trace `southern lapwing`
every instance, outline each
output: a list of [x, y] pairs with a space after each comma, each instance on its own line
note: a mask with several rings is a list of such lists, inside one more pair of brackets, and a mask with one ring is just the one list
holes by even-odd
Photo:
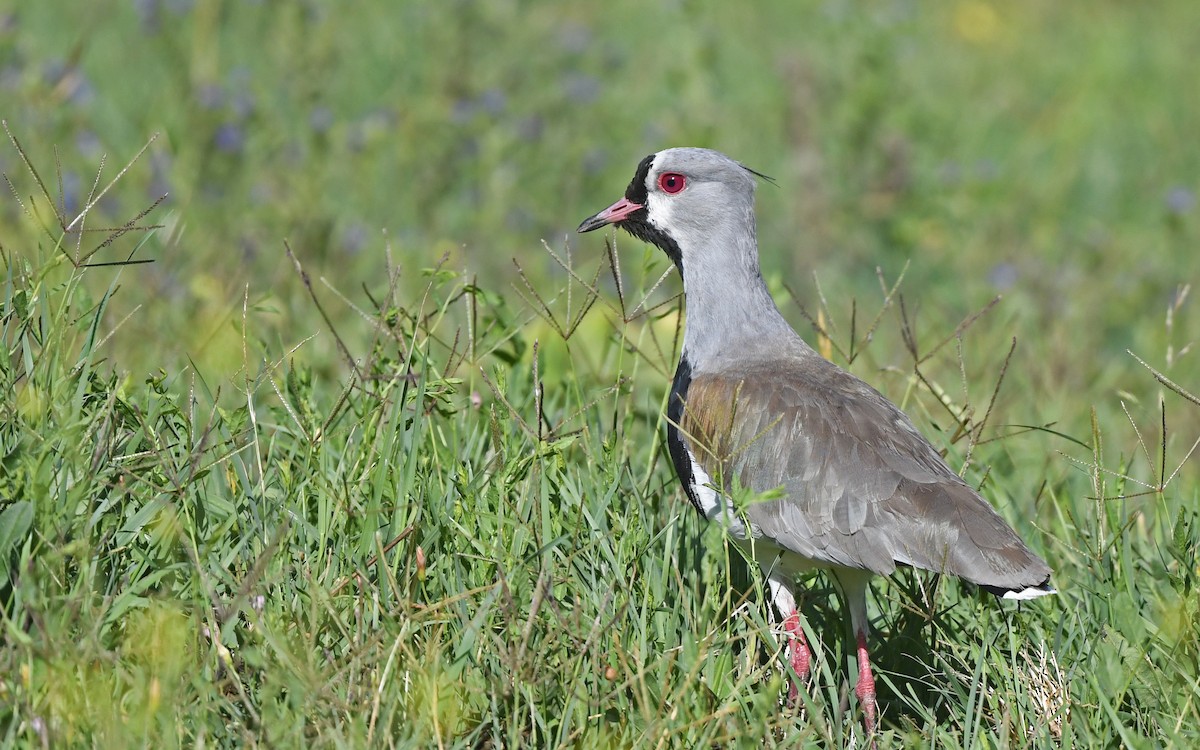
[[[1026, 599], [1053, 593], [1048, 565], [1029, 549], [991, 505], [955, 473], [900, 409], [864, 382], [820, 356], [788, 324], [774, 303], [760, 274], [754, 214], [755, 173], [719, 152], [696, 148], [672, 148], [643, 158], [622, 199], [581, 223], [579, 233], [612, 224], [666, 252], [682, 276], [687, 312], [682, 351], [669, 398], [667, 435], [670, 455], [689, 501], [707, 518], [724, 524], [761, 566], [788, 637], [789, 660], [799, 680], [807, 680], [810, 658], [792, 591], [797, 576], [816, 569], [829, 570], [847, 602], [857, 645], [859, 676], [856, 688], [869, 736], [876, 725], [875, 685], [868, 657], [866, 595], [871, 575], [892, 573], [899, 564], [956, 575], [1006, 599]], [[738, 487], [756, 494], [778, 489], [767, 501], [735, 503]]]

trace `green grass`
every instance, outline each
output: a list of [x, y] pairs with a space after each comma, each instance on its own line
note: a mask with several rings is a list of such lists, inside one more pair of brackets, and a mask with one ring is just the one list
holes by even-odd
[[[1060, 595], [1014, 608], [951, 580], [907, 572], [876, 583], [870, 600], [886, 746], [1190, 747], [1200, 742], [1200, 473], [1191, 450], [1200, 433], [1195, 354], [1200, 308], [1184, 291], [1197, 277], [1200, 102], [1188, 95], [1191, 5], [826, 3], [684, 4], [367, 3], [338, 7], [195, 1], [113, 4], [28, 3], [0, 13], [0, 87], [12, 135], [0, 158], [13, 192], [0, 207], [0, 740], [13, 746], [221, 746], [610, 747], [839, 746], [862, 740], [843, 611], [825, 578], [805, 582], [803, 606], [818, 656], [816, 682], [799, 710], [782, 707], [785, 684], [762, 584], [718, 528], [704, 526], [682, 499], [664, 453], [662, 411], [679, 340], [678, 282], [658, 253], [620, 236], [613, 256], [598, 237], [563, 237], [622, 191], [639, 157], [668, 145], [713, 145], [774, 176], [781, 187], [760, 189], [760, 236], [768, 281], [786, 314], [813, 343], [895, 399], [1053, 566]], [[155, 132], [159, 136], [76, 227], [95, 180], [104, 187]]]

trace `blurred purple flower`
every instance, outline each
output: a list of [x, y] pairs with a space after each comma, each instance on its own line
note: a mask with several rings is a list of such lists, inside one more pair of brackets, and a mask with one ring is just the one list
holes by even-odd
[[342, 249], [349, 255], [356, 255], [366, 246], [368, 239], [368, 233], [365, 227], [361, 223], [354, 222], [342, 228], [340, 232], [340, 239], [339, 243]]
[[222, 86], [212, 83], [202, 84], [194, 91], [194, 97], [201, 108], [207, 110], [214, 110], [224, 105], [225, 97], [225, 92]]
[[476, 104], [470, 100], [461, 98], [456, 100], [452, 106], [450, 118], [452, 123], [459, 124], [464, 124], [470, 121], [474, 116], [476, 109]]
[[22, 68], [19, 63], [13, 63], [0, 66], [0, 90], [12, 90], [17, 89], [20, 85], [22, 74]]
[[245, 134], [241, 127], [234, 123], [226, 122], [219, 126], [214, 136], [214, 143], [217, 149], [225, 153], [236, 154], [243, 150], [245, 141]]
[[359, 122], [351, 122], [347, 128], [345, 138], [347, 148], [354, 152], [362, 151], [366, 144], [366, 133], [363, 124]]
[[260, 181], [252, 185], [249, 192], [249, 198], [251, 203], [255, 205], [266, 205], [272, 203], [275, 199], [275, 192], [270, 183], [264, 181]]
[[65, 217], [72, 220], [82, 210], [81, 195], [82, 181], [78, 174], [73, 172], [64, 172], [62, 176], [60, 202], [61, 208]]
[[666, 139], [667, 133], [663, 126], [657, 122], [652, 121], [646, 123], [643, 129], [642, 137], [644, 142], [648, 144], [653, 144], [660, 143]]
[[307, 150], [299, 140], [290, 139], [287, 143], [282, 152], [282, 161], [288, 165], [297, 167], [301, 165], [305, 162], [307, 155]]
[[397, 126], [400, 118], [398, 113], [393, 109], [389, 107], [383, 107], [373, 111], [369, 114], [367, 119], [377, 127], [390, 130]]
[[504, 110], [506, 106], [506, 97], [503, 91], [496, 88], [490, 88], [483, 92], [478, 99], [478, 105], [483, 111], [493, 115], [498, 114]]
[[558, 31], [558, 45], [566, 52], [574, 54], [580, 54], [586, 51], [592, 43], [593, 35], [589, 27], [576, 23], [566, 23]]
[[92, 161], [98, 160], [103, 154], [103, 147], [97, 135], [92, 131], [88, 129], [83, 129], [78, 132], [75, 138], [76, 148], [85, 159]]
[[399, 117], [395, 111], [386, 108], [382, 108], [370, 112], [360, 119], [349, 123], [345, 130], [347, 146], [354, 151], [358, 151], [373, 143], [378, 143], [383, 140], [387, 139], [398, 123]]
[[953, 161], [945, 161], [938, 168], [939, 179], [943, 184], [952, 185], [959, 183], [962, 178], [962, 170], [959, 164]]
[[247, 262], [251, 262], [258, 257], [260, 253], [258, 241], [252, 236], [248, 234], [243, 234], [239, 239], [239, 244], [241, 251], [242, 258]]
[[1166, 195], [1165, 200], [1167, 208], [1172, 214], [1179, 215], [1187, 213], [1192, 209], [1195, 202], [1195, 196], [1193, 192], [1185, 187], [1177, 185], [1171, 188]]
[[584, 155], [582, 162], [582, 168], [585, 174], [593, 175], [602, 171], [605, 167], [608, 161], [608, 154], [606, 150], [602, 148], [593, 148]]
[[455, 100], [452, 106], [450, 118], [454, 124], [465, 124], [471, 121], [481, 112], [493, 115], [501, 113], [507, 105], [507, 98], [503, 91], [496, 88], [492, 88], [485, 91], [475, 98], [460, 98]]
[[232, 110], [234, 114], [239, 120], [243, 120], [250, 116], [255, 111], [255, 100], [253, 95], [248, 92], [239, 92], [233, 98], [230, 104]]
[[544, 131], [544, 121], [539, 115], [531, 115], [520, 119], [517, 123], [515, 127], [518, 137], [527, 141], [539, 141]]
[[68, 103], [78, 106], [86, 106], [95, 98], [95, 89], [80, 69], [61, 60], [55, 59], [44, 64], [42, 73], [43, 81], [49, 86], [62, 88], [66, 94], [65, 98]]
[[49, 85], [55, 85], [68, 72], [68, 66], [65, 61], [58, 59], [51, 59], [44, 63], [42, 70], [42, 74], [43, 82]]
[[69, 103], [79, 107], [84, 107], [90, 104], [95, 98], [95, 88], [87, 78], [81, 73], [77, 73], [77, 75], [73, 76], [71, 86], [66, 99]]
[[996, 179], [999, 174], [999, 168], [997, 164], [994, 160], [988, 158], [984, 158], [977, 161], [975, 165], [975, 175], [980, 181], [989, 182]]
[[157, 33], [160, 29], [162, 0], [134, 0], [135, 11], [139, 19], [139, 23], [144, 31], [150, 33]]
[[310, 128], [316, 133], [323, 134], [327, 132], [332, 126], [334, 122], [334, 116], [332, 112], [328, 107], [322, 105], [313, 108], [309, 115], [308, 119]]
[[518, 206], [509, 210], [506, 215], [505, 224], [511, 231], [522, 233], [531, 231], [535, 224], [535, 217], [525, 208]]
[[239, 90], [243, 89], [253, 80], [254, 76], [252, 69], [246, 65], [236, 65], [230, 69], [227, 78], [232, 87]]
[[155, 200], [172, 192], [172, 186], [169, 178], [172, 165], [171, 156], [164, 150], [152, 150], [150, 154], [151, 178], [147, 190], [149, 199]]
[[592, 76], [578, 72], [566, 73], [562, 80], [563, 91], [568, 99], [574, 103], [583, 104], [591, 103], [597, 99], [601, 91], [601, 86], [599, 80]]
[[1009, 262], [1001, 262], [993, 266], [989, 272], [987, 277], [990, 284], [999, 290], [1003, 291], [1011, 288], [1016, 284], [1019, 278], [1019, 272], [1016, 266]]

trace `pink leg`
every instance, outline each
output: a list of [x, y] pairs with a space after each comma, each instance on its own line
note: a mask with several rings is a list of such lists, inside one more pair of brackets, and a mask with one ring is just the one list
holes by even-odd
[[875, 683], [870, 665], [867, 648], [865, 631], [859, 630], [857, 634], [857, 654], [859, 669], [859, 676], [856, 688], [856, 693], [864, 712], [864, 721], [868, 737], [873, 736], [876, 728], [876, 713], [877, 709]]
[[869, 630], [866, 596], [869, 589], [871, 575], [868, 571], [840, 570], [835, 573], [835, 577], [850, 611], [852, 629], [856, 637], [859, 676], [855, 691], [863, 710], [868, 746], [873, 748], [875, 744], [875, 735], [877, 724], [877, 705], [875, 683], [870, 664], [867, 646], [867, 634]]
[[[790, 664], [795, 672], [799, 682], [806, 682], [810, 672], [810, 653], [804, 633], [800, 623], [799, 613], [794, 611], [785, 619], [784, 628], [788, 635], [788, 651]], [[798, 698], [798, 684], [794, 682], [790, 686], [788, 696], [789, 704], [795, 704]]]
[[788, 639], [787, 652], [790, 664], [796, 674], [798, 680], [790, 685], [788, 695], [788, 704], [794, 706], [798, 700], [799, 682], [806, 682], [810, 672], [810, 651], [800, 621], [800, 617], [791, 588], [792, 582], [784, 575], [777, 574], [769, 577], [768, 582], [776, 608], [784, 618], [783, 627]]

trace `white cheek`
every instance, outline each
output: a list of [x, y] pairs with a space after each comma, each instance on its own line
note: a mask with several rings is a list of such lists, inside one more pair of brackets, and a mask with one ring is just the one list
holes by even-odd
[[674, 225], [673, 218], [673, 212], [675, 203], [670, 196], [653, 190], [648, 192], [647, 207], [648, 221], [657, 228], [664, 231]]
[[660, 168], [659, 161], [661, 157], [661, 152], [652, 162], [646, 179], [647, 201], [647, 220], [651, 225], [669, 235], [674, 234], [669, 230], [676, 225], [673, 219], [673, 211], [676, 203], [671, 196], [664, 194], [657, 188], [656, 181]]

